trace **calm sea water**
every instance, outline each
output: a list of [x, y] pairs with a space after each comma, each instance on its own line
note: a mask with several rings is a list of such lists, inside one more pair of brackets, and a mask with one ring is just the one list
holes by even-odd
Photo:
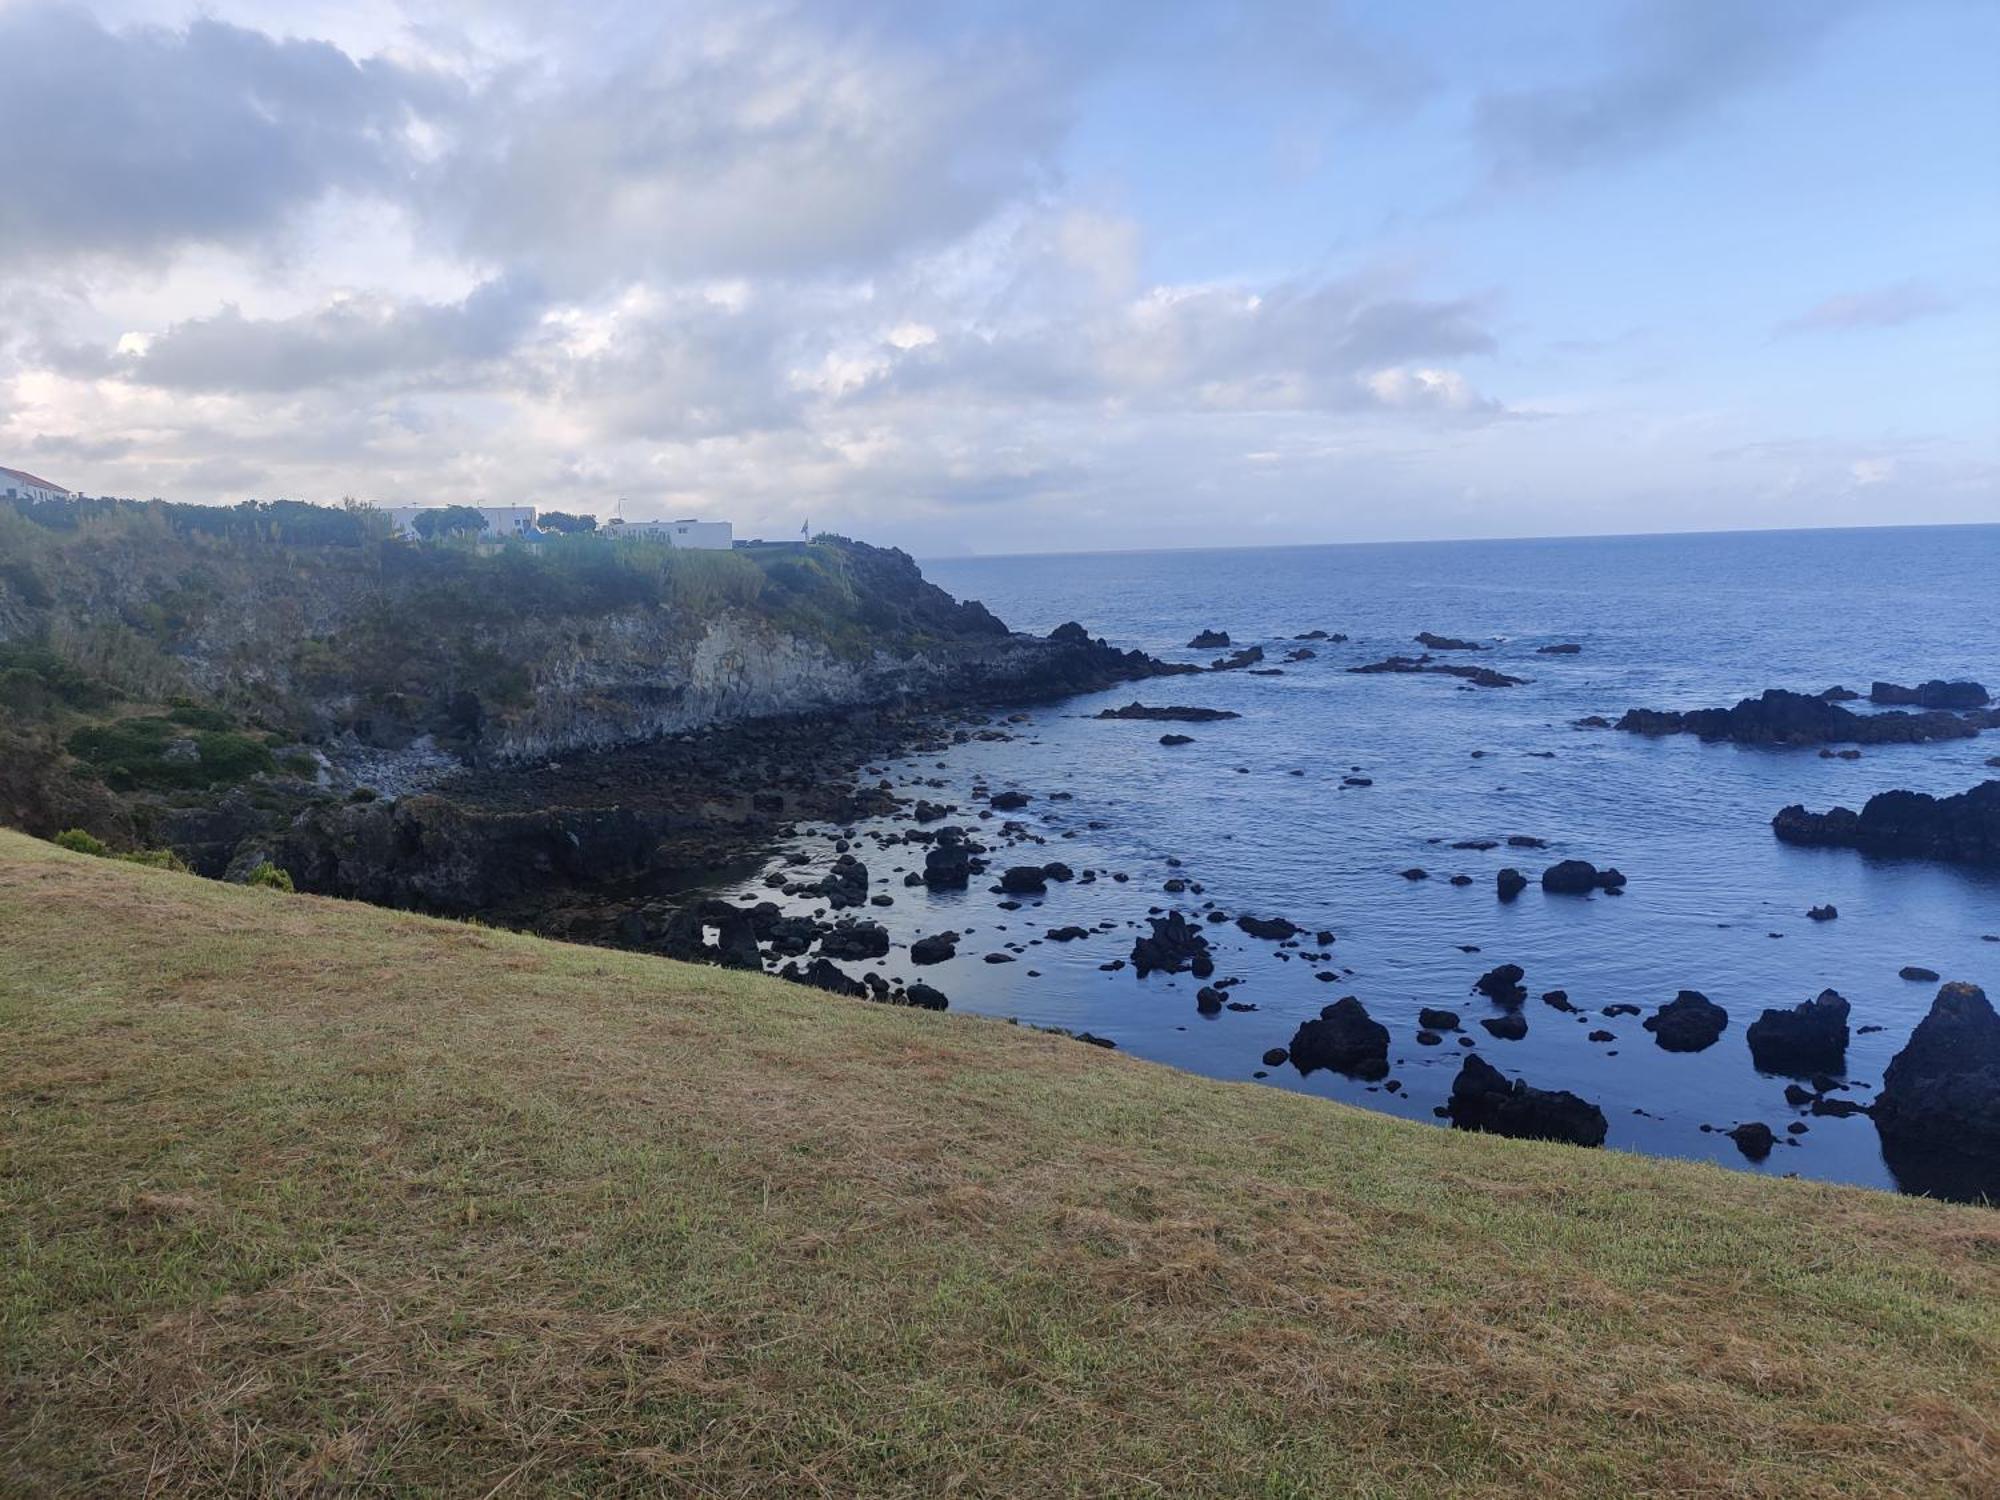
[[[2000, 991], [2000, 873], [1779, 845], [1768, 820], [1785, 803], [1858, 805], [1876, 790], [1962, 791], [2000, 754], [2000, 731], [1946, 745], [1868, 748], [1859, 761], [1823, 760], [1813, 750], [1775, 751], [1576, 729], [1576, 718], [1637, 706], [1721, 706], [1771, 685], [1817, 690], [1970, 675], [2000, 689], [2000, 526], [993, 558], [926, 562], [927, 575], [959, 597], [980, 598], [1017, 629], [1043, 631], [1072, 618], [1123, 646], [1205, 662], [1218, 654], [1184, 649], [1204, 626], [1271, 648], [1315, 627], [1353, 638], [1273, 678], [1237, 672], [1164, 680], [1034, 710], [1015, 740], [974, 743], [886, 768], [903, 785], [944, 781], [926, 794], [972, 808], [970, 788], [1020, 788], [1035, 799], [1015, 816], [1077, 868], [1126, 873], [1127, 883], [1066, 884], [1020, 912], [998, 909], [987, 889], [949, 896], [901, 887], [897, 871], [921, 866], [920, 850], [858, 850], [895, 905], [880, 917], [899, 943], [946, 927], [969, 933], [955, 962], [915, 971], [899, 951], [868, 967], [936, 983], [956, 1007], [1109, 1036], [1132, 1053], [1226, 1079], [1251, 1079], [1263, 1054], [1342, 993], [1357, 994], [1390, 1033], [1399, 1094], [1320, 1071], [1268, 1070], [1270, 1084], [1431, 1121], [1461, 1064], [1454, 1039], [1439, 1048], [1414, 1044], [1423, 1005], [1459, 1010], [1481, 1053], [1509, 1074], [1597, 1101], [1610, 1121], [1609, 1145], [1768, 1171], [1895, 1186], [1868, 1118], [1807, 1118], [1809, 1130], [1753, 1168], [1720, 1131], [1749, 1119], [1785, 1132], [1784, 1082], [1752, 1068], [1743, 1031], [1764, 1006], [1790, 1006], [1834, 987], [1854, 1003], [1850, 1097], [1866, 1101], [1938, 987], [1898, 977], [1908, 963]], [[1150, 908], [1205, 901], [1336, 932], [1337, 986], [1232, 927], [1209, 929], [1233, 996], [1259, 1008], [1199, 1017], [1189, 978], [1102, 972]], [[1490, 643], [1475, 660], [1533, 680], [1516, 689], [1470, 690], [1443, 676], [1352, 675], [1342, 668], [1415, 648], [1420, 629]], [[1683, 989], [1697, 989], [1728, 1009], [1728, 1030], [1699, 1054], [1665, 1054], [1638, 1022], [1597, 1013], [1615, 1001], [1651, 1011]], [[1616, 866], [1631, 879], [1624, 895], [1494, 898], [1493, 872], [1574, 856]], [[1474, 1023], [1497, 1012], [1467, 990], [1483, 970], [1521, 963], [1531, 996], [1559, 987], [1589, 1014], [1584, 1019], [1529, 1000], [1517, 1042], [1493, 1040]], [[1241, 719], [1212, 725], [1095, 722], [1098, 708], [1137, 698], [1237, 710]], [[1534, 835], [1548, 850], [1450, 851], [1464, 838]], [[1050, 926], [1115, 924], [1087, 941], [1028, 945]], [[1163, 895], [1166, 879], [1200, 881], [1203, 897]], [[982, 956], [1021, 943], [1019, 962], [987, 965]], [[1535, 654], [1535, 646], [1574, 641], [1571, 658]], [[1832, 902], [1838, 920], [1813, 923], [1807, 907]], [[1183, 728], [1195, 743], [1166, 749], [1160, 734]], [[1590, 1043], [1588, 1031], [1612, 1030], [1616, 1043]]]

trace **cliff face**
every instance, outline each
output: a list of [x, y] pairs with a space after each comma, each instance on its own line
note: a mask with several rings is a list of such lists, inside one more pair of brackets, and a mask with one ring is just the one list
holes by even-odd
[[180, 531], [169, 513], [136, 507], [89, 518], [67, 533], [6, 514], [0, 527], [0, 641], [45, 645], [135, 702], [190, 697], [347, 766], [493, 765], [608, 748], [744, 720], [982, 692], [1034, 696], [1148, 673], [1153, 665], [1072, 636], [1041, 641], [1012, 635], [981, 605], [956, 601], [924, 580], [907, 555], [840, 539], [753, 552], [695, 553], [584, 537], [530, 549], [418, 548], [380, 541], [308, 546]]
[[[884, 730], [868, 721], [910, 708], [1046, 699], [1169, 670], [1143, 654], [1119, 652], [1071, 624], [1042, 639], [1013, 634], [981, 604], [952, 600], [901, 553], [841, 539], [718, 554], [582, 537], [533, 548], [412, 547], [361, 533], [327, 540], [324, 511], [309, 515], [310, 543], [284, 540], [307, 508], [251, 510], [234, 529], [173, 508], [88, 504], [80, 513], [24, 517], [0, 506], [0, 708], [0, 796], [0, 818], [41, 834], [80, 825], [119, 845], [166, 843], [208, 874], [269, 858], [292, 865], [310, 887], [458, 910], [481, 910], [509, 895], [505, 865], [563, 878], [572, 854], [601, 879], [704, 865], [778, 815], [823, 815], [841, 806], [769, 791], [774, 779], [810, 764], [809, 785], [876, 751]], [[625, 820], [577, 813], [577, 788], [550, 779], [558, 762], [589, 755], [595, 765], [631, 746], [643, 762], [615, 774]], [[663, 742], [698, 731], [716, 741], [690, 759]], [[691, 818], [688, 799], [727, 789]], [[413, 796], [450, 783], [445, 802]]]

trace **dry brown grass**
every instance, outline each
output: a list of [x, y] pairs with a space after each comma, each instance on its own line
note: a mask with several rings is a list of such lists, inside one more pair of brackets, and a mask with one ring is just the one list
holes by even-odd
[[1845, 1189], [1446, 1133], [1257, 1087], [1218, 1084], [982, 1019], [892, 1011], [758, 979], [91, 860], [0, 833], [0, 1336], [0, 1491], [8, 1494], [1597, 1495], [1774, 1496], [2000, 1494], [2000, 1215]]

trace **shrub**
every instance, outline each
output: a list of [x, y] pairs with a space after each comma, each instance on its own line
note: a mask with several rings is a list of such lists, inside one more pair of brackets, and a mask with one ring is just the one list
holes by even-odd
[[101, 840], [83, 829], [69, 828], [58, 833], [52, 841], [58, 846], [72, 852], [99, 857], [109, 857], [112, 850]]
[[267, 861], [261, 863], [252, 870], [245, 883], [250, 886], [270, 888], [288, 893], [296, 892], [294, 882], [290, 874], [282, 868]]
[[[197, 789], [216, 784], [233, 784], [275, 768], [273, 756], [261, 739], [237, 731], [192, 729], [168, 717], [142, 717], [86, 726], [70, 734], [66, 747], [112, 789]], [[180, 740], [193, 740], [195, 756], [169, 755], [172, 746]]]

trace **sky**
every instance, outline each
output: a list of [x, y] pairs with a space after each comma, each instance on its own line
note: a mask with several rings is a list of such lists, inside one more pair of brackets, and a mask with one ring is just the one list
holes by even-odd
[[1001, 4], [994, 0], [607, 0], [575, 7], [511, 0], [111, 0], [95, 6], [0, 1], [0, 462], [85, 492], [192, 501], [469, 502], [732, 520], [740, 537], [835, 530], [928, 555], [2000, 520], [2000, 5], [1990, 0], [1104, 0]]

